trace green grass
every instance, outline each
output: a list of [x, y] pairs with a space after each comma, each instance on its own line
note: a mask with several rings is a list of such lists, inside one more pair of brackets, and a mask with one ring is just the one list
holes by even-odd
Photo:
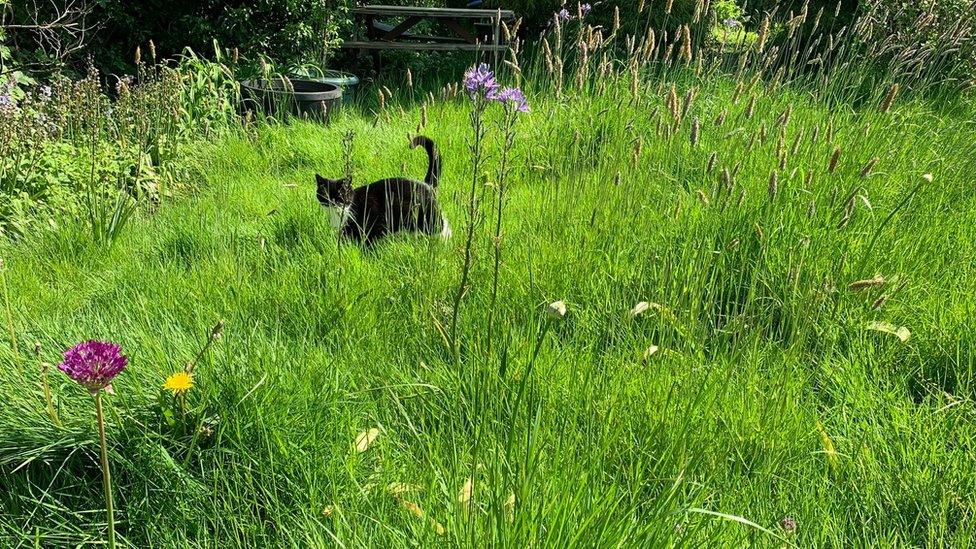
[[[0, 538], [3, 546], [100, 544], [105, 528], [92, 401], [55, 369], [49, 375], [62, 427], [47, 414], [32, 344], [40, 342], [42, 360], [57, 364], [61, 349], [94, 336], [119, 341], [132, 358], [107, 401], [119, 536], [133, 546], [269, 547], [450, 545], [455, 546], [969, 546], [976, 535], [974, 300], [976, 289], [976, 203], [972, 191], [976, 134], [971, 104], [944, 112], [908, 99], [886, 115], [874, 108], [825, 107], [792, 90], [759, 91], [755, 118], [746, 119], [747, 96], [732, 104], [734, 81], [685, 81], [701, 94], [675, 133], [657, 129], [671, 122], [654, 80], [639, 101], [631, 101], [626, 84], [601, 96], [533, 97], [533, 112], [521, 119], [505, 212], [495, 331], [487, 326], [492, 280], [490, 222], [476, 227], [472, 283], [462, 303], [457, 351], [445, 338], [463, 257], [466, 193], [470, 182], [468, 105], [460, 99], [433, 105], [426, 133], [440, 143], [446, 162], [441, 196], [456, 233], [450, 244], [409, 237], [391, 239], [369, 252], [338, 243], [314, 197], [313, 173], [341, 174], [341, 135], [356, 130], [356, 183], [401, 173], [423, 175], [423, 155], [406, 147], [420, 110], [389, 105], [380, 119], [350, 111], [329, 128], [302, 124], [261, 127], [253, 134], [202, 145], [193, 156], [196, 191], [137, 216], [111, 250], [93, 246], [81, 222], [4, 247], [4, 279], [21, 356], [14, 358], [9, 336], [0, 347]], [[187, 419], [168, 426], [160, 411], [162, 381], [195, 356], [216, 321], [225, 319], [224, 336], [199, 364]], [[770, 197], [770, 173], [777, 168], [777, 117], [792, 104], [784, 145], [804, 133]], [[444, 527], [444, 534], [400, 505], [385, 488], [396, 481], [421, 488], [403, 495]], [[910, 328], [909, 342], [866, 328], [871, 321]], [[458, 503], [458, 491], [472, 473], [477, 481], [470, 515]], [[375, 426], [381, 434], [366, 452], [353, 451], [357, 434]], [[545, 305], [560, 299], [569, 303], [565, 319], [548, 320]], [[854, 293], [849, 284], [883, 274], [887, 284]], [[693, 147], [688, 135], [694, 117], [701, 119], [701, 141]], [[491, 169], [499, 156], [496, 130], [487, 141]], [[641, 300], [658, 304], [634, 319], [628, 313]], [[826, 171], [835, 145], [843, 150], [836, 173]], [[797, 519], [795, 535], [779, 528], [784, 516]], [[869, 178], [858, 174], [874, 156], [881, 158]], [[738, 166], [731, 191], [720, 174]], [[487, 215], [494, 190], [489, 185], [481, 211]], [[214, 431], [193, 441], [201, 421]], [[711, 152], [718, 153], [715, 171], [706, 172]], [[748, 147], [763, 125], [769, 136]]]

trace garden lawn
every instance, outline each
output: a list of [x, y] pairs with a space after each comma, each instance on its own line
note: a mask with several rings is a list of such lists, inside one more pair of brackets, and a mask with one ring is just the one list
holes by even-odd
[[[563, 98], [536, 95], [518, 123], [499, 239], [493, 239], [500, 151], [497, 108], [489, 109], [485, 164], [474, 184], [480, 214], [472, 238], [473, 266], [453, 341], [451, 323], [467, 238], [471, 172], [470, 106], [464, 97], [431, 105], [424, 133], [438, 141], [445, 159], [440, 197], [455, 231], [451, 242], [402, 235], [367, 251], [339, 243], [315, 197], [313, 174], [337, 177], [344, 171], [340, 140], [346, 130], [356, 131], [353, 163], [357, 185], [400, 173], [422, 178], [427, 160], [406, 146], [421, 119], [420, 108], [393, 97], [379, 115], [349, 109], [332, 125], [260, 126], [199, 148], [187, 159], [196, 175], [192, 192], [140, 213], [111, 250], [94, 246], [81, 220], [3, 247], [3, 283], [9, 312], [0, 346], [0, 546], [62, 546], [101, 542], [106, 529], [92, 400], [55, 368], [47, 372], [58, 422], [47, 412], [38, 360], [57, 365], [61, 351], [78, 341], [96, 337], [119, 342], [131, 359], [107, 400], [119, 537], [134, 546], [268, 547], [436, 545], [483, 546], [967, 546], [975, 536], [976, 364], [976, 200], [972, 191], [976, 134], [971, 105], [936, 110], [910, 98], [885, 115], [875, 106], [819, 105], [797, 92], [756, 90], [755, 115], [748, 118], [748, 95], [734, 98], [734, 81], [677, 82], [677, 96], [697, 85], [698, 100], [678, 124], [663, 105], [670, 83], [649, 82], [634, 101], [627, 89]], [[220, 319], [223, 334], [198, 361], [185, 408], [161, 387], [165, 379], [195, 357]], [[492, 320], [494, 241], [502, 251]], [[565, 301], [566, 316], [546, 313], [550, 302]]]

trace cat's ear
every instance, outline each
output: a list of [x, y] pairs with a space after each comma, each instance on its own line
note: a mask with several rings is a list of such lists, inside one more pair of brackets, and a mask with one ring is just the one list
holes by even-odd
[[316, 181], [317, 185], [322, 186], [326, 185], [328, 184], [328, 180], [322, 177], [320, 174], [316, 173], [315, 176]]

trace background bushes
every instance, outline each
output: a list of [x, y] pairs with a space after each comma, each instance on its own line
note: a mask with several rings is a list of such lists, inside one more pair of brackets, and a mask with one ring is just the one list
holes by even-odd
[[[133, 53], [140, 44], [144, 50], [151, 39], [159, 55], [164, 57], [181, 53], [185, 46], [204, 54], [213, 54], [214, 39], [225, 48], [238, 48], [242, 56], [252, 59], [265, 56], [288, 65], [320, 61], [325, 47], [337, 44], [338, 30], [346, 20], [347, 0], [100, 0], [92, 5], [87, 18], [89, 24], [98, 26], [90, 44], [73, 58], [74, 65], [83, 64], [90, 53], [99, 69], [112, 73], [133, 73]], [[18, 22], [30, 21], [32, 7], [26, 3], [12, 12], [12, 18]], [[23, 32], [21, 52], [40, 49], [30, 47], [30, 33]], [[51, 12], [44, 16], [51, 19]]]
[[[34, 74], [44, 74], [38, 66], [66, 66], [82, 71], [90, 55], [104, 73], [132, 73], [134, 48], [153, 41], [160, 56], [176, 55], [186, 46], [204, 55], [213, 55], [214, 40], [227, 49], [236, 48], [252, 66], [264, 55], [281, 65], [322, 64], [328, 50], [348, 34], [350, 0], [98, 0], [87, 4], [86, 24], [92, 29], [83, 47], [70, 48], [70, 57], [45, 52], [45, 44], [33, 30], [7, 29], [7, 53], [0, 47], [0, 55], [7, 67], [18, 62]], [[614, 7], [619, 8], [621, 33], [642, 36], [650, 26], [673, 37], [675, 28], [692, 23], [697, 36], [708, 35], [709, 26], [730, 19], [741, 21], [747, 30], [755, 31], [767, 14], [772, 14], [775, 41], [791, 16], [808, 13], [799, 35], [810, 36], [812, 45], [823, 48], [827, 40], [814, 43], [817, 31], [827, 36], [847, 27], [846, 41], [874, 64], [883, 68], [908, 56], [919, 61], [916, 71], [943, 81], [968, 86], [976, 75], [976, 3], [972, 0], [947, 0], [920, 2], [901, 0], [719, 0], [701, 3], [692, 0], [660, 0], [645, 0], [643, 11], [638, 11], [640, 0], [595, 1], [586, 22], [608, 30], [614, 25]], [[553, 14], [564, 6], [575, 15], [578, 3], [559, 0], [486, 0], [483, 7], [512, 9], [523, 19], [524, 38], [532, 40], [552, 23]], [[42, 3], [0, 1], [6, 24], [23, 25], [38, 17], [52, 21], [60, 6], [72, 5], [64, 0]], [[389, 4], [464, 7], [468, 0], [382, 0]], [[709, 12], [694, 16], [705, 5]], [[426, 54], [424, 59], [438, 59], [437, 55]]]

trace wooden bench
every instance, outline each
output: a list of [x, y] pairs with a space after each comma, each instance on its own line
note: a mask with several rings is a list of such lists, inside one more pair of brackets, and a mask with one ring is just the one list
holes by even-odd
[[[343, 42], [342, 48], [362, 51], [369, 50], [376, 52], [384, 50], [429, 51], [468, 51], [498, 53], [506, 51], [509, 46], [502, 41], [500, 30], [501, 22], [515, 20], [514, 12], [507, 10], [465, 9], [375, 5], [353, 7], [350, 12], [353, 16], [357, 36], [352, 40]], [[407, 31], [424, 21], [437, 23], [447, 28], [455, 36], [439, 36], [414, 34]], [[462, 23], [466, 23], [477, 28], [490, 29], [491, 35], [479, 37], [477, 29], [473, 32]], [[398, 24], [392, 25], [379, 22], [379, 18], [402, 19]]]

